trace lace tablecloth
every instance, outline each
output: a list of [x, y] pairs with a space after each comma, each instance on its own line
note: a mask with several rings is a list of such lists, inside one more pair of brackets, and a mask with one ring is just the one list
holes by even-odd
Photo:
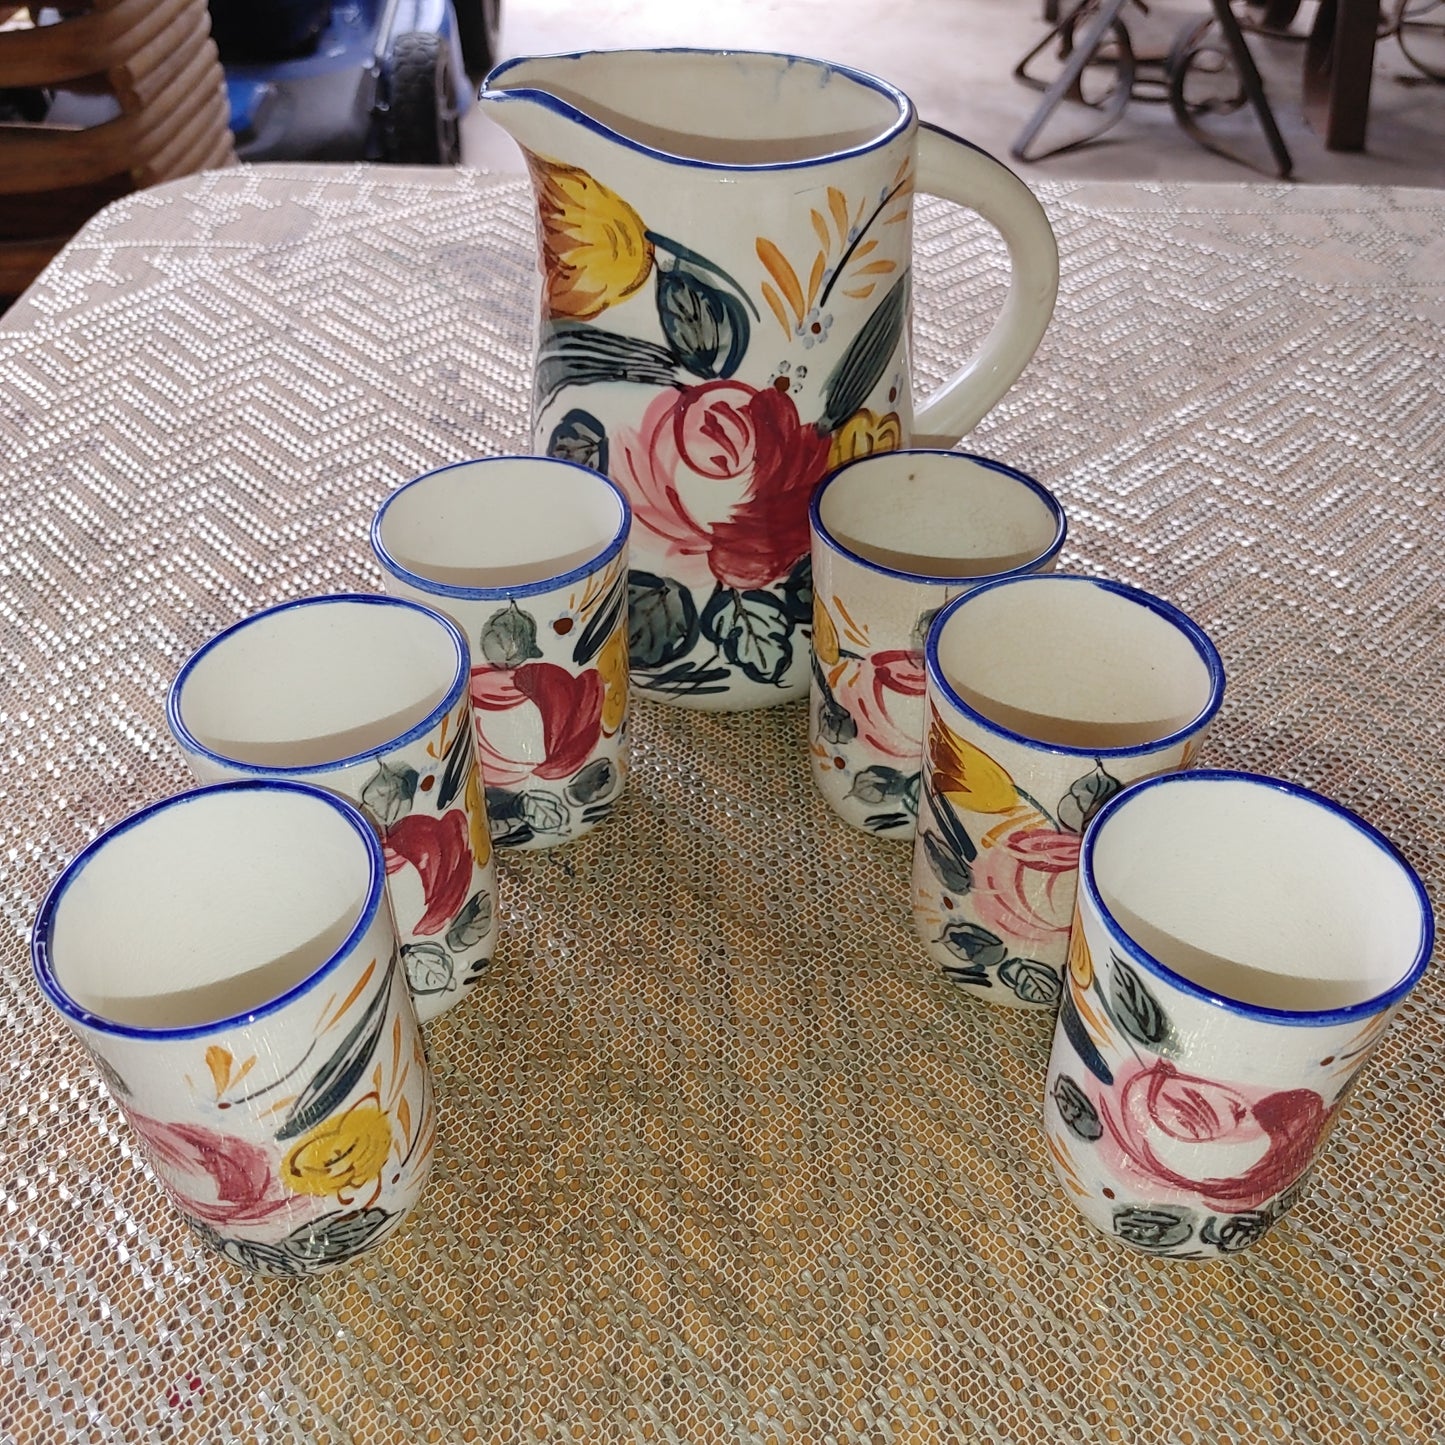
[[[386, 490], [427, 465], [524, 443], [532, 288], [532, 217], [523, 183], [464, 173], [292, 167], [207, 175], [126, 199], [89, 225], [0, 325], [0, 1009], [0, 1437], [17, 1441], [794, 1441], [1438, 1442], [1445, 1434], [1445, 985], [1432, 973], [1402, 1012], [1334, 1136], [1307, 1199], [1256, 1250], [1213, 1265], [1168, 1264], [1126, 1252], [1086, 1227], [1053, 1181], [1038, 1124], [1050, 1021], [961, 999], [923, 958], [908, 925], [908, 849], [846, 831], [811, 791], [801, 707], [715, 718], [639, 705], [631, 794], [615, 819], [570, 849], [504, 861], [503, 944], [494, 976], [429, 1031], [443, 1114], [438, 1168], [413, 1222], [375, 1255], [314, 1282], [253, 1282], [198, 1249], [160, 1195], [93, 1067], [43, 1006], [26, 964], [28, 926], [47, 879], [94, 833], [187, 777], [161, 717], [164, 690], [179, 661], [220, 625], [288, 596], [378, 584], [364, 528]], [[970, 440], [1054, 487], [1072, 518], [1063, 566], [1118, 576], [1182, 603], [1220, 644], [1230, 689], [1204, 757], [1317, 786], [1383, 826], [1445, 897], [1445, 617], [1438, 571], [1445, 534], [1445, 192], [1050, 183], [1039, 190], [1059, 235], [1064, 277], [1056, 320], [1035, 363]], [[926, 202], [918, 219], [917, 351], [934, 378], [991, 316], [1001, 290], [996, 244], [972, 218]]]

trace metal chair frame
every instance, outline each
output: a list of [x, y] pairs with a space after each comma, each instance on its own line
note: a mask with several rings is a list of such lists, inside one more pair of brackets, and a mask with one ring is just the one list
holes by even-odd
[[[1197, 143], [1214, 152], [1259, 169], [1254, 160], [1228, 146], [1198, 125], [1198, 115], [1234, 110], [1247, 103], [1254, 111], [1279, 177], [1288, 178], [1293, 163], [1266, 98], [1263, 83], [1228, 0], [1210, 0], [1212, 15], [1184, 27], [1166, 57], [1137, 55], [1121, 15], [1131, 3], [1148, 12], [1141, 0], [1079, 0], [1066, 8], [1060, 0], [1049, 0], [1044, 15], [1055, 23], [1043, 40], [1029, 51], [1015, 69], [1015, 77], [1045, 92], [1042, 100], [1010, 149], [1016, 160], [1033, 161], [1075, 149], [1098, 138], [1120, 119], [1131, 100], [1166, 100], [1179, 124]], [[1104, 102], [1092, 104], [1101, 114], [1101, 123], [1085, 134], [1048, 149], [1030, 151], [1057, 109], [1068, 99], [1084, 101], [1082, 81], [1088, 66], [1112, 63], [1117, 83]], [[1184, 91], [1189, 70], [1204, 54], [1229, 60], [1240, 82], [1237, 96], [1192, 106]], [[1057, 40], [1064, 65], [1050, 83], [1041, 83], [1028, 72], [1028, 66]], [[1217, 24], [1223, 37], [1224, 49], [1210, 41], [1209, 32]]]

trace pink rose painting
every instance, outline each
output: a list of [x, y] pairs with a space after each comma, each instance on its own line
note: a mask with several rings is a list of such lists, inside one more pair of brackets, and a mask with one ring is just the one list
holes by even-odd
[[879, 650], [844, 668], [832, 690], [836, 702], [848, 711], [858, 728], [858, 740], [877, 754], [905, 763], [909, 771], [917, 771], [920, 751], [919, 735], [922, 704], [926, 686], [923, 655], [914, 649]]
[[635, 524], [661, 541], [679, 579], [697, 587], [712, 581], [740, 591], [765, 588], [781, 580], [808, 551], [807, 499], [828, 464], [829, 435], [802, 421], [790, 396], [773, 388], [758, 390], [742, 382], [718, 380], [656, 395], [636, 431], [620, 434], [614, 450], [615, 476], [632, 503]]
[[513, 757], [502, 752], [484, 736], [478, 734], [482, 774], [489, 788], [514, 788], [533, 777], [548, 781], [570, 778], [587, 762], [603, 734], [603, 711], [606, 688], [600, 671], [595, 666], [577, 675], [554, 663], [529, 661], [511, 668], [473, 668], [470, 691], [474, 707], [484, 712], [500, 712], [526, 706], [540, 714], [537, 728], [542, 740], [542, 757]]
[[382, 838], [386, 870], [390, 875], [409, 865], [416, 869], [423, 887], [424, 915], [411, 926], [411, 932], [431, 936], [449, 925], [466, 900], [470, 889], [474, 860], [466, 812], [456, 809], [440, 817], [415, 812], [401, 818], [387, 828]]
[[1210, 1208], [1230, 1213], [1257, 1209], [1298, 1179], [1311, 1162], [1333, 1117], [1320, 1095], [1307, 1088], [1264, 1092], [1184, 1074], [1166, 1060], [1158, 1059], [1119, 1076], [1099, 1101], [1104, 1133], [1100, 1141], [1119, 1175], [1141, 1180], [1153, 1198], [1162, 1186], [1189, 1200], [1196, 1195]]
[[[739, 706], [801, 695], [808, 682], [807, 624], [811, 603], [807, 507], [812, 490], [831, 466], [902, 444], [903, 423], [895, 405], [906, 387], [909, 278], [903, 232], [883, 230], [907, 218], [913, 165], [905, 160], [886, 189], [853, 196], [829, 185], [826, 202], [804, 195], [806, 255], [757, 234], [742, 276], [759, 264], [766, 276], [743, 283], [708, 254], [716, 238], [703, 234], [672, 240], [587, 172], [529, 155], [537, 190], [547, 289], [535, 371], [538, 450], [605, 471], [625, 492], [633, 510], [628, 587], [630, 684], [658, 699], [729, 698]], [[769, 313], [782, 329], [758, 356], [758, 325], [771, 331]], [[624, 319], [607, 314], [629, 298]]]
[[1071, 925], [1081, 838], [1076, 834], [1043, 827], [1025, 825], [1007, 833], [992, 846], [981, 850], [974, 876], [973, 906], [979, 922], [1003, 938], [1033, 946], [1067, 938]]
[[942, 915], [936, 942], [953, 958], [939, 958], [950, 977], [965, 985], [990, 989], [1001, 983], [1023, 1003], [1050, 1006], [1058, 1002], [1073, 915], [1082, 834], [1092, 813], [1121, 786], [1096, 757], [1093, 768], [1074, 781], [1056, 802], [1046, 802], [1023, 788], [999, 761], [973, 741], [953, 731], [935, 709], [924, 731], [928, 773], [919, 857], [926, 864]]
[[297, 1199], [283, 1190], [273, 1158], [263, 1147], [189, 1123], [165, 1123], [128, 1111], [129, 1125], [144, 1142], [166, 1187], [187, 1216], [217, 1227], [251, 1226], [297, 1208]]

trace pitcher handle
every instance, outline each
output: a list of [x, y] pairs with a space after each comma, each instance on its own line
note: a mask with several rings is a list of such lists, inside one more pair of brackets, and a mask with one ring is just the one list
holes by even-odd
[[973, 210], [998, 231], [1008, 246], [1011, 278], [1005, 304], [978, 353], [920, 404], [915, 414], [914, 445], [949, 448], [974, 427], [1010, 387], [1033, 356], [1051, 319], [1058, 286], [1058, 255], [1056, 239], [1044, 211], [1030, 189], [1007, 166], [953, 134], [925, 123], [918, 130], [917, 189]]

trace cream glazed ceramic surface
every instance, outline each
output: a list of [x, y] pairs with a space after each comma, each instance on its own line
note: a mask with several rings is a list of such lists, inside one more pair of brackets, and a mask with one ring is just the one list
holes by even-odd
[[[680, 705], [726, 711], [784, 702], [808, 691], [811, 611], [806, 504], [816, 482], [841, 462], [919, 440], [950, 446], [996, 402], [1032, 357], [1051, 315], [1057, 283], [1057, 246], [1034, 195], [1004, 166], [962, 140], [920, 125], [910, 100], [888, 84], [846, 68], [784, 55], [679, 50], [608, 52], [507, 61], [489, 75], [480, 103], [523, 147], [537, 194], [542, 290], [533, 415], [534, 449], [604, 469], [626, 491], [635, 513], [630, 580], [632, 677], [643, 695]], [[1003, 234], [1013, 275], [1004, 310], [975, 358], [915, 411], [909, 360], [912, 203], [919, 189], [973, 208]]]
[[208, 641], [180, 670], [167, 698], [167, 720], [196, 777], [204, 783], [246, 777], [285, 777], [329, 788], [356, 802], [375, 825], [384, 846], [389, 902], [400, 939], [403, 968], [421, 1020], [427, 1022], [460, 1001], [491, 964], [497, 941], [497, 876], [469, 713], [469, 654], [465, 638], [448, 618], [415, 603], [373, 594], [340, 594], [285, 603], [245, 619]]
[[818, 790], [846, 823], [877, 835], [906, 840], [913, 838], [917, 813], [925, 682], [923, 645], [931, 620], [949, 600], [993, 577], [1052, 568], [1066, 536], [1066, 521], [1057, 501], [1036, 481], [1000, 463], [958, 452], [902, 450], [846, 464], [821, 484], [809, 505], [814, 587], [813, 668], [809, 717], [810, 764]]
[[414, 479], [387, 498], [374, 517], [371, 539], [389, 592], [427, 602], [452, 616], [471, 642], [471, 702], [493, 840], [498, 846], [532, 849], [560, 845], [593, 829], [619, 802], [627, 775], [627, 549], [630, 515], [625, 496], [606, 477], [587, 467], [551, 458], [497, 457], [454, 464]]
[[431, 1080], [385, 903], [382, 848], [359, 810], [333, 794], [285, 781], [223, 784], [174, 796], [126, 819], [85, 849], [59, 876], [39, 911], [31, 944], [35, 972], [45, 997], [89, 1050], [157, 1177], [203, 1243], [233, 1263], [258, 1274], [307, 1275], [346, 1261], [383, 1240], [415, 1205], [432, 1164], [436, 1125]]
[[[1124, 584], [1068, 574], [1033, 574], [984, 584], [954, 601], [935, 619], [926, 643], [927, 690], [920, 803], [912, 873], [913, 918], [921, 942], [950, 979], [979, 998], [1003, 1004], [1054, 1007], [1059, 1003], [1072, 919], [1080, 844], [1088, 823], [1108, 798], [1140, 778], [1190, 767], [1223, 697], [1224, 673], [1217, 651], [1197, 625], [1168, 603]], [[1066, 731], [1080, 741], [1039, 741]]]
[[1371, 827], [1327, 799], [1283, 782], [1239, 773], [1203, 770], [1145, 782], [1102, 807], [1083, 843], [1076, 924], [1046, 1085], [1045, 1126], [1054, 1166], [1070, 1199], [1104, 1233], [1151, 1254], [1197, 1259], [1232, 1254], [1253, 1244], [1305, 1192], [1308, 1175], [1357, 1077], [1405, 996], [1423, 974], [1432, 947], [1433, 917], [1422, 884], [1392, 846]]

